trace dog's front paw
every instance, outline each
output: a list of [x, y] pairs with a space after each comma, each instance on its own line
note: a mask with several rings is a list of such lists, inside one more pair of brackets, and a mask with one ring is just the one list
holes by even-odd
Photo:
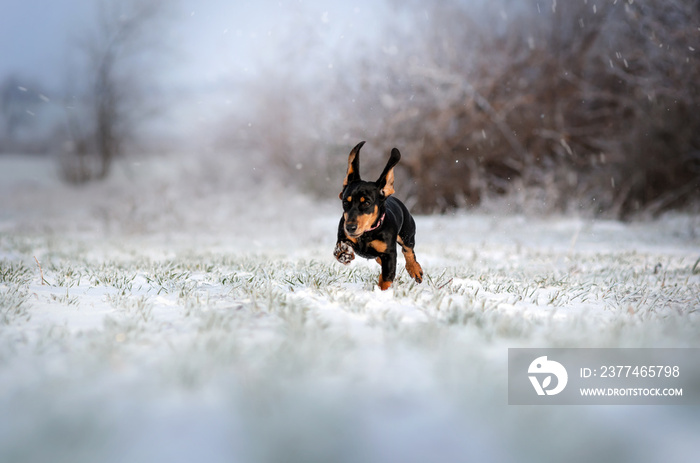
[[335, 247], [334, 254], [335, 258], [342, 264], [347, 265], [356, 257], [352, 248], [348, 243], [344, 242], [338, 242]]

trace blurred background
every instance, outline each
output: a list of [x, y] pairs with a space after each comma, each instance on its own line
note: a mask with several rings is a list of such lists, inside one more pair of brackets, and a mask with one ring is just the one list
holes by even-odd
[[153, 159], [165, 163], [204, 160], [213, 171], [229, 162], [320, 197], [336, 197], [349, 150], [360, 140], [368, 140], [363, 152], [363, 172], [378, 173], [394, 145], [402, 151], [397, 192], [418, 213], [444, 212], [462, 208], [496, 206], [511, 212], [580, 214], [616, 218], [654, 216], [670, 209], [700, 210], [700, 0], [610, 0], [374, 1], [336, 2], [305, 0], [243, 2], [146, 0], [55, 0], [51, 2], [5, 0], [0, 17], [0, 156], [41, 156], [54, 162], [61, 181], [77, 186], [105, 180], [119, 163]]

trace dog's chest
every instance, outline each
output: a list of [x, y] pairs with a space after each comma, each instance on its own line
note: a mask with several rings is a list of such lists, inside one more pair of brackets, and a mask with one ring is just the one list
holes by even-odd
[[355, 253], [364, 258], [375, 258], [390, 251], [386, 243], [380, 239], [375, 237], [367, 237], [363, 236], [351, 243], [351, 244]]

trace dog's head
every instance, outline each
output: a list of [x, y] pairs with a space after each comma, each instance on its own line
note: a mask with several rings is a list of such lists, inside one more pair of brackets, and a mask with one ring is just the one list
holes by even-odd
[[363, 141], [353, 148], [348, 159], [348, 167], [342, 190], [339, 196], [343, 203], [345, 233], [351, 238], [357, 238], [372, 228], [379, 219], [384, 209], [384, 202], [394, 191], [394, 168], [401, 158], [400, 152], [396, 148], [392, 149], [390, 157], [382, 173], [376, 182], [361, 181], [359, 170], [359, 157], [360, 151], [365, 142]]

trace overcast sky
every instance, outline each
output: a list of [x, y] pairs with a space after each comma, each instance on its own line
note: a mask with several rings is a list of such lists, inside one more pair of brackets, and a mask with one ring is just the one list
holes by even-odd
[[66, 58], [67, 48], [73, 33], [85, 22], [88, 0], [55, 0], [51, 1], [33, 0], [4, 0], [0, 13], [0, 76], [4, 77], [9, 73], [44, 81], [55, 81], [57, 73]]
[[[384, 3], [368, 0], [342, 1], [296, 0], [235, 1], [225, 0], [201, 0], [197, 1], [180, 1], [171, 29], [166, 35], [173, 54], [168, 71], [174, 81], [187, 86], [207, 85], [250, 72], [259, 62], [274, 62], [279, 42], [294, 33], [294, 28], [309, 28], [332, 49], [336, 46], [339, 50], [365, 37], [374, 35], [381, 22], [380, 18]], [[50, 88], [60, 88], [67, 76], [66, 65], [79, 37], [95, 16], [94, 7], [98, 0], [3, 0], [0, 15], [0, 79], [10, 74], [39, 83]]]

